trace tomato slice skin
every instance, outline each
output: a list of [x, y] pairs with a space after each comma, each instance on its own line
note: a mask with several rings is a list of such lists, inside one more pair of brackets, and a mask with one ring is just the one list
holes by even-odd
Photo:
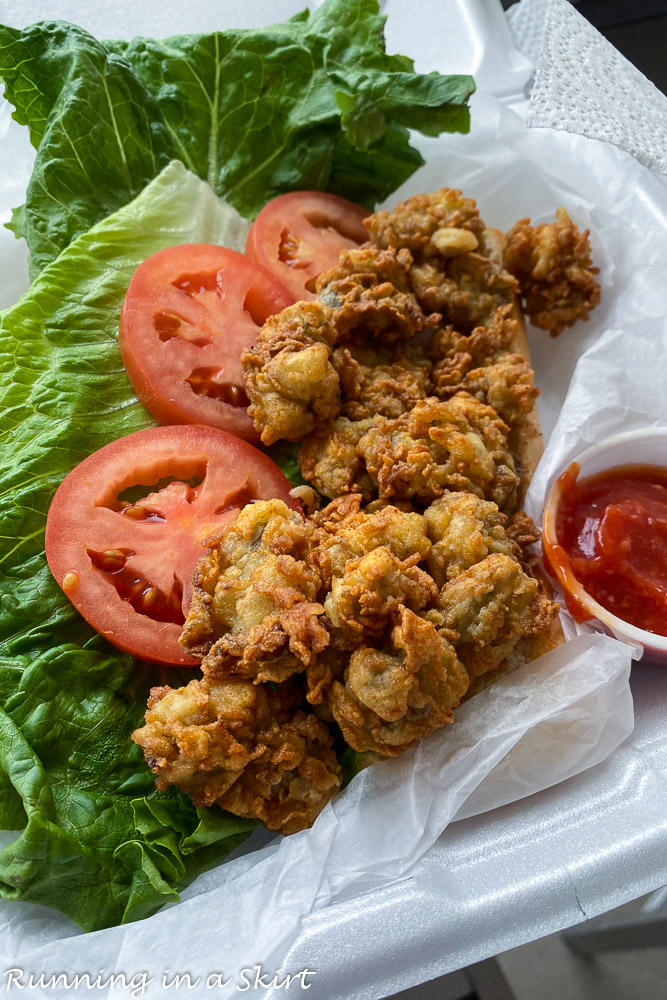
[[[198, 661], [185, 654], [177, 640], [191, 600], [193, 572], [207, 538], [219, 533], [244, 504], [255, 499], [280, 499], [299, 512], [301, 506], [289, 496], [290, 483], [270, 458], [238, 438], [214, 427], [178, 425], [146, 429], [116, 440], [86, 458], [63, 481], [56, 492], [47, 517], [45, 546], [48, 565], [59, 586], [85, 619], [112, 644], [139, 659], [167, 665], [194, 666]], [[148, 495], [133, 503], [118, 499], [126, 490], [139, 486]], [[171, 476], [175, 480], [160, 489], [153, 485]]]
[[224, 247], [201, 244], [188, 244], [167, 248], [146, 259], [134, 274], [123, 304], [119, 332], [119, 344], [123, 362], [137, 397], [161, 424], [197, 423], [217, 427], [253, 442], [259, 438], [249, 417], [240, 358], [245, 349], [253, 345], [266, 318], [293, 303], [294, 299], [276, 278], [246, 256]]
[[259, 213], [247, 237], [246, 254], [265, 268], [289, 290], [296, 300], [311, 300], [315, 298], [314, 281], [320, 274], [337, 264], [341, 250], [354, 248], [370, 238], [362, 222], [370, 214], [360, 206], [328, 193], [312, 191], [298, 191], [279, 196], [268, 203]]

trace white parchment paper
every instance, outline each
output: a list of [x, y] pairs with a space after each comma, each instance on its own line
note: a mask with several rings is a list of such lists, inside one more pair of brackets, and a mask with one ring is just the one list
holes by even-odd
[[[633, 723], [628, 684], [630, 649], [603, 635], [582, 636], [474, 697], [458, 711], [457, 721], [404, 756], [366, 771], [322, 813], [312, 830], [273, 844], [203, 875], [184, 893], [183, 902], [137, 924], [81, 936], [71, 922], [47, 909], [26, 904], [0, 904], [0, 990], [4, 986], [3, 969], [17, 966], [34, 973], [115, 971], [154, 979], [139, 996], [162, 996], [161, 975], [188, 972], [200, 985], [186, 995], [236, 995], [242, 970], [258, 963], [267, 971], [299, 972], [285, 956], [298, 955], [303, 920], [354, 897], [372, 909], [383, 887], [399, 887], [453, 817], [471, 816], [531, 794], [600, 762], [629, 734]], [[579, 444], [627, 424], [626, 418], [657, 422], [665, 417], [656, 362], [664, 343], [667, 285], [663, 278], [667, 247], [667, 188], [631, 156], [610, 145], [562, 132], [527, 128], [516, 110], [531, 67], [511, 46], [499, 6], [461, 0], [429, 5], [429, 20], [414, 19], [414, 4], [389, 0], [388, 48], [414, 56], [419, 70], [432, 69], [435, 52], [466, 52], [467, 65], [439, 65], [443, 70], [473, 68], [485, 85], [473, 98], [473, 129], [469, 136], [416, 137], [427, 163], [393, 199], [444, 185], [459, 187], [477, 199], [486, 224], [506, 229], [519, 217], [550, 218], [562, 203], [581, 226], [590, 227], [595, 257], [601, 268], [603, 300], [588, 324], [579, 324], [554, 341], [540, 331], [529, 331], [540, 396], [540, 417], [549, 445], [530, 492], [531, 511], [537, 516], [547, 483]], [[31, 154], [0, 106], [0, 151], [11, 148], [17, 166], [0, 190], [17, 204], [21, 170], [27, 179]], [[184, 28], [164, 22], [155, 6], [140, 26], [136, 4], [130, 29], [162, 36]], [[652, 391], [643, 391], [642, 373], [635, 376], [640, 340], [643, 364], [653, 366]], [[401, 950], [400, 919], [386, 934], [386, 955]], [[108, 7], [106, 36], [122, 36], [129, 32]], [[231, 982], [224, 990], [205, 986], [207, 976], [222, 972]], [[58, 998], [83, 993], [57, 987], [29, 993]], [[235, 4], [218, 13], [220, 28], [235, 22]], [[95, 990], [96, 996], [130, 996], [126, 982], [108, 991]], [[403, 984], [398, 970], [384, 980], [384, 993]], [[10, 23], [28, 23], [32, 18], [25, 4]], [[316, 976], [309, 996], [325, 999], [332, 991], [318, 989]], [[277, 989], [247, 990], [253, 996], [278, 996]], [[563, 405], [570, 379], [580, 357], [570, 399]], [[321, 955], [318, 975], [335, 975]], [[60, 14], [68, 18], [68, 2], [62, 0]]]
[[[66, 968], [70, 973], [113, 969], [131, 975], [147, 969], [155, 979], [146, 988], [145, 997], [162, 996], [162, 974], [169, 969], [188, 973], [204, 987], [208, 977], [222, 971], [233, 981], [215, 996], [233, 996], [243, 984], [242, 971], [260, 963], [265, 970], [281, 969], [286, 952], [297, 941], [301, 918], [351, 893], [381, 888], [407, 873], [476, 789], [470, 812], [480, 811], [538, 790], [604, 758], [632, 728], [632, 707], [627, 688], [629, 654], [617, 641], [601, 636], [581, 636], [477, 695], [458, 710], [456, 725], [436, 734], [402, 756], [367, 769], [320, 815], [313, 828], [202, 876], [183, 902], [129, 927], [120, 927], [59, 941], [48, 940], [56, 925], [32, 935], [19, 918], [7, 924], [2, 937], [3, 949], [15, 943], [14, 964], [37, 973]], [[49, 943], [20, 954], [28, 943], [43, 935]], [[107, 996], [128, 996], [126, 984], [118, 984]], [[56, 991], [48, 996], [68, 996], [68, 991]], [[272, 996], [271, 990], [252, 994]]]

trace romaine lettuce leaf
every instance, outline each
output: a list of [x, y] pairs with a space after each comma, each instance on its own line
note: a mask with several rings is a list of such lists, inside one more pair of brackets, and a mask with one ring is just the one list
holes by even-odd
[[79, 617], [51, 577], [44, 557], [44, 531], [49, 502], [59, 482], [84, 457], [110, 441], [154, 422], [137, 401], [121, 362], [117, 342], [118, 317], [125, 292], [136, 266], [148, 255], [173, 244], [198, 241], [243, 245], [248, 225], [202, 181], [174, 162], [133, 202], [73, 242], [39, 277], [18, 305], [0, 314], [0, 429], [4, 440], [0, 458], [0, 710], [0, 825], [6, 829], [25, 828], [20, 836], [0, 851], [0, 896], [56, 906], [87, 930], [145, 916], [176, 895], [196, 873], [224, 858], [255, 824], [216, 810], [197, 811], [180, 793], [158, 794], [139, 749], [129, 736], [142, 720], [148, 691], [154, 683], [185, 683], [185, 673], [169, 670], [167, 676], [114, 650]]
[[186, 683], [184, 673], [159, 677], [156, 670], [114, 652], [97, 636], [84, 646], [62, 643], [34, 658], [0, 716], [0, 763], [20, 798], [27, 822], [22, 834], [0, 851], [0, 895], [57, 907], [87, 930], [145, 917], [166, 902], [178, 900], [178, 891], [199, 872], [221, 861], [257, 824], [217, 810], [198, 810], [180, 793], [159, 794], [139, 748], [128, 739], [131, 732], [142, 723], [145, 699], [152, 683]]
[[468, 131], [467, 101], [475, 86], [470, 76], [417, 75], [409, 58], [386, 54], [377, 0], [328, 0], [311, 15], [306, 11], [275, 27], [173, 37], [165, 41], [99, 42], [82, 29], [62, 22], [41, 22], [23, 30], [0, 26], [0, 72], [17, 121], [28, 126], [37, 154], [23, 215], [17, 215], [11, 226], [27, 238], [33, 277], [75, 237], [137, 195], [170, 159], [179, 159], [250, 219], [270, 198], [292, 189], [327, 189], [371, 208], [408, 178], [424, 160], [409, 144], [408, 126], [432, 135], [445, 131]]

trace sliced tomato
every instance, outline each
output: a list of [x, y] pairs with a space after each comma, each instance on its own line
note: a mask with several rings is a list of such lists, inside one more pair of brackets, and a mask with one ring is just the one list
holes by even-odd
[[161, 424], [199, 423], [217, 427], [251, 441], [258, 437], [247, 411], [248, 400], [245, 393], [240, 355], [256, 341], [260, 329], [267, 317], [291, 304], [295, 299], [273, 276], [245, 256], [223, 247], [190, 243], [165, 249], [144, 260], [133, 276], [122, 309], [119, 338], [122, 359], [137, 396]]
[[320, 274], [337, 264], [341, 250], [354, 248], [369, 239], [363, 223], [369, 212], [359, 206], [336, 196], [321, 192], [303, 191], [282, 195], [269, 202], [259, 213], [249, 233], [246, 245], [246, 253], [265, 268], [288, 289], [295, 299], [312, 300], [315, 296], [315, 281]]
[[183, 425], [148, 429], [116, 440], [85, 459], [69, 474], [57, 490], [49, 511], [46, 530], [46, 554], [50, 570], [68, 598], [93, 628], [121, 650], [153, 663], [189, 665], [197, 662], [185, 654], [177, 641], [191, 601], [193, 572], [206, 540], [219, 533], [245, 504], [257, 499], [279, 498], [295, 509], [301, 509], [289, 496], [290, 483], [274, 463], [256, 448], [217, 428]]

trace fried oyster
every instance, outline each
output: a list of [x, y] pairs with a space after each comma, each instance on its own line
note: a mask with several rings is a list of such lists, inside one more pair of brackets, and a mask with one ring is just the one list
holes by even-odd
[[[265, 445], [280, 439], [298, 441], [322, 424], [338, 415], [341, 404], [341, 377], [350, 385], [350, 362], [356, 349], [376, 351], [386, 345], [411, 339], [416, 333], [434, 328], [440, 317], [425, 315], [409, 290], [407, 274], [412, 259], [408, 253], [380, 252], [369, 244], [356, 250], [342, 251], [339, 265], [319, 277], [317, 284], [319, 301], [299, 302], [267, 320], [255, 345], [243, 354], [242, 362], [247, 393], [250, 400], [249, 412]], [[347, 352], [333, 351], [340, 346], [349, 348]]]
[[494, 552], [447, 583], [441, 591], [438, 606], [442, 614], [442, 627], [455, 634], [454, 645], [470, 676], [474, 677], [508, 664], [520, 641], [528, 637], [547, 633], [554, 618], [555, 606], [541, 591], [538, 581], [528, 576], [517, 560], [506, 554]]
[[445, 401], [429, 398], [417, 404], [410, 412], [394, 421], [375, 421], [357, 443], [357, 451], [364, 461], [366, 471], [376, 486], [378, 497], [384, 501], [393, 498], [416, 501], [423, 507], [450, 490], [463, 490], [491, 499], [502, 508], [513, 509], [516, 490], [519, 481], [507, 440], [507, 427], [494, 410], [464, 391]]
[[191, 795], [196, 808], [215, 804], [239, 816], [260, 819], [269, 829], [291, 834], [309, 826], [341, 784], [341, 771], [327, 726], [298, 707], [302, 699], [301, 691], [286, 684], [276, 690], [236, 678], [222, 681], [204, 677], [178, 689], [163, 687], [151, 689], [145, 725], [131, 736], [142, 749], [161, 791], [172, 785]]
[[333, 325], [331, 310], [317, 302], [300, 302], [267, 319], [257, 343], [243, 354], [242, 362], [247, 393], [250, 400], [248, 411], [261, 433], [262, 443], [269, 445], [280, 439], [297, 441], [314, 429], [317, 423], [335, 417], [340, 409], [339, 377], [330, 362], [333, 345], [336, 341], [336, 331]]
[[371, 752], [380, 756], [394, 756], [444, 725], [453, 722], [453, 708], [458, 706], [469, 685], [469, 676], [450, 642], [428, 621], [402, 606], [395, 625], [381, 650], [364, 644], [352, 653], [342, 681], [334, 681], [328, 695], [331, 711], [347, 742], [358, 751]]
[[357, 421], [339, 418], [329, 426], [312, 435], [303, 443], [299, 458], [302, 475], [326, 496], [335, 497], [348, 492], [358, 492], [367, 500], [410, 500], [422, 508], [450, 490], [464, 490], [492, 500], [504, 509], [513, 510], [519, 481], [508, 439], [508, 428], [494, 409], [466, 392], [458, 392], [449, 399], [442, 400], [432, 397], [419, 401], [411, 410], [392, 420], [380, 417]]
[[546, 598], [523, 556], [534, 535], [526, 514], [510, 522], [515, 533], [506, 532], [507, 518], [494, 503], [466, 492], [448, 492], [420, 513], [378, 501], [365, 508], [360, 494], [346, 495], [304, 518], [280, 501], [257, 502], [244, 508], [198, 563], [195, 596], [181, 639], [188, 652], [201, 654], [203, 678], [180, 689], [159, 688], [152, 691], [145, 726], [134, 734], [162, 790], [172, 784], [192, 795], [197, 805], [214, 803], [238, 815], [259, 818], [271, 828], [289, 832], [308, 826], [341, 784], [331, 733], [337, 730], [354, 750], [383, 758], [396, 755], [453, 720], [453, 712], [476, 677], [523, 662], [544, 649], [558, 607]]
[[195, 574], [193, 600], [180, 640], [189, 653], [202, 658], [202, 669], [207, 676], [224, 678], [232, 674], [261, 681], [281, 682], [302, 669], [309, 659], [328, 644], [330, 634], [320, 621], [325, 608], [316, 600], [321, 584], [318, 572], [308, 564], [310, 530], [301, 515], [279, 500], [259, 501], [244, 508], [224, 535], [212, 545], [198, 563]]
[[564, 208], [558, 208], [555, 223], [531, 226], [528, 218], [520, 220], [507, 235], [507, 244], [504, 251], [504, 265], [518, 280], [524, 308], [534, 325], [549, 331], [554, 337], [580, 319], [587, 320], [589, 312], [600, 302], [600, 288], [594, 277], [600, 270], [592, 265], [589, 231], [580, 232]]
[[520, 558], [521, 550], [505, 530], [507, 519], [493, 503], [466, 492], [451, 492], [436, 501], [423, 513], [432, 547], [426, 561], [428, 571], [439, 588], [491, 554], [498, 552]]
[[588, 313], [599, 297], [586, 239], [561, 210], [554, 225], [531, 228], [524, 219], [505, 237], [486, 228], [473, 201], [445, 187], [435, 194], [418, 196], [365, 220], [372, 242], [342, 253], [338, 264], [317, 279], [317, 301], [295, 304], [267, 321], [256, 344], [242, 358], [251, 415], [265, 445], [281, 439], [300, 443], [299, 462], [303, 478], [331, 502], [320, 509], [312, 487], [299, 488], [309, 511], [306, 517], [277, 500], [244, 507], [198, 563], [192, 605], [180, 639], [186, 651], [201, 658], [203, 678], [180, 689], [154, 689], [143, 728], [134, 734], [162, 790], [172, 784], [193, 795], [196, 804], [214, 804], [287, 833], [309, 826], [342, 782], [333, 740], [373, 758], [393, 757], [453, 720], [456, 705], [497, 674], [537, 657], [553, 644], [557, 610], [535, 573], [535, 526], [517, 507], [525, 485], [524, 450], [533, 432], [536, 391], [530, 366], [517, 351], [519, 328], [515, 303], [521, 293], [534, 322], [554, 331]]
[[475, 202], [462, 196], [460, 191], [444, 188], [431, 194], [417, 195], [399, 204], [393, 212], [381, 211], [364, 221], [372, 239], [379, 247], [410, 251], [413, 259], [408, 274], [410, 286], [417, 300], [425, 311], [441, 313], [444, 320], [463, 332], [469, 334], [476, 326], [491, 326], [497, 309], [510, 304], [517, 289], [516, 279], [504, 269], [495, 251], [495, 239], [480, 218]]

